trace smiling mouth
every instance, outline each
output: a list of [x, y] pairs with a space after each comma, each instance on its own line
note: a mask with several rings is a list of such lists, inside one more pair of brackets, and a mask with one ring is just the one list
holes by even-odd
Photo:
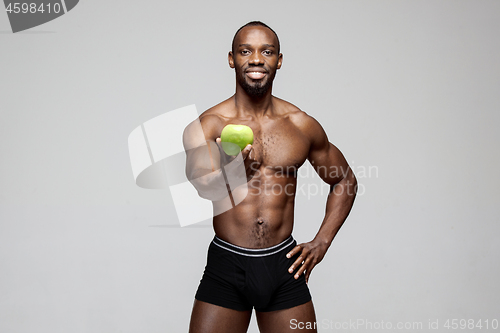
[[262, 72], [259, 72], [250, 71], [246, 72], [246, 75], [252, 79], [256, 80], [261, 79], [265, 77], [266, 73]]

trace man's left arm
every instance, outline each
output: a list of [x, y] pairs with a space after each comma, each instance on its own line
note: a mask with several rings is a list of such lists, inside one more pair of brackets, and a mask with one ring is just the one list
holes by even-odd
[[292, 273], [298, 268], [295, 274], [295, 279], [299, 278], [301, 274], [305, 273], [306, 282], [308, 282], [311, 271], [323, 258], [331, 244], [347, 217], [353, 205], [357, 189], [357, 182], [354, 174], [339, 149], [329, 142], [325, 132], [321, 126], [314, 118], [307, 116], [307, 121], [303, 122], [304, 126], [303, 130], [310, 140], [310, 148], [308, 159], [315, 170], [323, 181], [330, 185], [330, 192], [327, 199], [326, 210], [325, 216], [318, 232], [315, 237], [311, 242], [299, 244], [291, 251], [286, 256], [291, 257], [300, 252], [300, 255], [290, 268], [288, 272]]

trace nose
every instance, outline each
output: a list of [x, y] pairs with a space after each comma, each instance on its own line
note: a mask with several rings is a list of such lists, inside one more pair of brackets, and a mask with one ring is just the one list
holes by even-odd
[[249, 59], [250, 64], [257, 65], [264, 64], [263, 57], [259, 52], [254, 52], [251, 56], [250, 61]]

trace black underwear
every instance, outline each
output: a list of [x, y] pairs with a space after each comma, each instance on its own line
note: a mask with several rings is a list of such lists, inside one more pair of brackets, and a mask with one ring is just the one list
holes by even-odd
[[254, 307], [256, 311], [265, 312], [286, 309], [303, 304], [311, 300], [311, 296], [303, 273], [297, 280], [293, 277], [297, 270], [290, 274], [288, 270], [300, 254], [299, 253], [291, 258], [286, 258], [286, 254], [294, 248], [297, 243], [291, 236], [279, 244], [268, 248], [260, 249], [250, 249], [237, 246], [227, 242], [215, 236], [209, 246], [206, 267], [195, 297], [198, 300], [228, 308], [241, 311], [250, 310]]

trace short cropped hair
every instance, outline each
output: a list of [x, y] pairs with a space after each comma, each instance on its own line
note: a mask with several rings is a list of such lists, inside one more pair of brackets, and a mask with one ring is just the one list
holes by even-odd
[[244, 28], [250, 26], [261, 26], [267, 28], [273, 32], [278, 42], [277, 49], [278, 49], [278, 53], [280, 53], [280, 44], [278, 36], [274, 30], [264, 23], [260, 21], [251, 21], [239, 28], [236, 32], [233, 38], [232, 45], [232, 51], [234, 52], [236, 47], [235, 46], [235, 39], [237, 34]]

